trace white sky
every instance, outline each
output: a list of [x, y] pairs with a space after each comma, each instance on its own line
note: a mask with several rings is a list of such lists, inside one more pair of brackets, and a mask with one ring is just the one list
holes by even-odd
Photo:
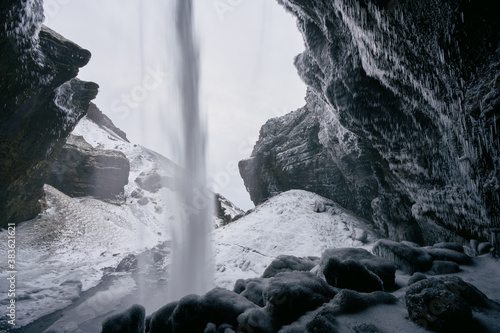
[[[202, 89], [200, 105], [207, 118], [208, 136], [207, 158], [209, 183], [218, 191], [245, 210], [253, 207], [236, 167], [239, 160], [249, 157], [261, 127], [267, 119], [285, 114], [304, 105], [305, 86], [300, 80], [293, 65], [293, 57], [303, 51], [303, 41], [296, 27], [295, 19], [273, 0], [195, 0], [197, 35], [200, 46]], [[168, 87], [173, 83], [166, 63], [172, 45], [167, 32], [173, 25], [167, 4], [160, 0], [130, 0], [45, 0], [45, 25], [92, 52], [92, 59], [80, 72], [79, 79], [98, 83], [101, 87], [95, 103], [120, 128], [126, 132], [130, 141], [143, 145], [168, 157], [172, 157], [171, 145], [166, 140], [164, 123], [171, 120], [172, 115], [164, 110], [169, 98]]]

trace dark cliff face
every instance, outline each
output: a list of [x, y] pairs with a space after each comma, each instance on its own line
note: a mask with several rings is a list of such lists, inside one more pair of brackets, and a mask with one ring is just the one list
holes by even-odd
[[296, 16], [307, 49], [295, 59], [299, 74], [309, 87], [306, 107], [280, 118], [270, 120], [264, 127], [250, 159], [240, 162], [240, 170], [254, 203], [260, 203], [268, 197], [291, 188], [310, 190], [332, 199], [372, 222], [392, 238], [431, 241], [441, 238], [451, 238], [455, 234], [468, 238], [486, 238], [490, 224], [498, 224], [500, 184], [499, 131], [500, 125], [500, 78], [499, 23], [495, 13], [495, 1], [450, 0], [446, 1], [385, 1], [351, 0], [316, 1], [278, 0], [282, 5]]
[[69, 196], [74, 197], [92, 196], [101, 199], [110, 199], [114, 200], [123, 197], [124, 187], [128, 182], [130, 167], [129, 161], [123, 153], [118, 151], [95, 148], [86, 142], [83, 137], [70, 135], [60, 152], [56, 160], [50, 167], [50, 173], [46, 182]]
[[96, 96], [98, 87], [95, 83], [85, 82], [75, 79], [79, 68], [85, 65], [90, 60], [90, 52], [67, 40], [53, 31], [41, 25], [43, 18], [43, 9], [41, 0], [23, 1], [6, 0], [0, 6], [0, 195], [0, 226], [25, 220], [36, 216], [39, 211], [39, 200], [43, 195], [43, 186], [47, 172], [46, 162], [54, 159], [63, 145], [66, 138], [80, 118], [84, 116], [90, 101]]

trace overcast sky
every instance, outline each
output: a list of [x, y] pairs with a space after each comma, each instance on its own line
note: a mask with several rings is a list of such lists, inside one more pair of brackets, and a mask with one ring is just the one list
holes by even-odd
[[[295, 19], [273, 0], [194, 0], [197, 37], [199, 41], [201, 64], [201, 87], [200, 106], [207, 118], [208, 140], [207, 152], [208, 178], [213, 188], [245, 210], [253, 207], [235, 165], [239, 160], [249, 157], [261, 127], [267, 119], [285, 114], [304, 105], [305, 86], [300, 80], [293, 65], [293, 57], [303, 51], [303, 41], [296, 27]], [[130, 141], [141, 144], [172, 158], [171, 146], [166, 140], [164, 123], [173, 116], [167, 112], [169, 86], [174, 84], [166, 60], [174, 46], [170, 41], [173, 26], [168, 4], [171, 0], [120, 0], [45, 0], [45, 25], [92, 52], [91, 62], [80, 71], [79, 79], [97, 82], [101, 87], [95, 103], [119, 127], [126, 132]]]

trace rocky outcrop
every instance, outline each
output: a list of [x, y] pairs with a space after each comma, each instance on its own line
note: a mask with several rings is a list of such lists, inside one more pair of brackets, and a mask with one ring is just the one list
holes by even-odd
[[130, 167], [129, 161], [123, 153], [115, 150], [106, 150], [93, 147], [84, 140], [83, 137], [70, 135], [66, 143], [59, 154], [55, 162], [50, 165], [50, 172], [47, 183], [69, 196], [74, 197], [91, 196], [102, 199], [116, 199], [124, 193], [124, 187], [128, 182]]
[[226, 225], [242, 217], [246, 213], [236, 206], [230, 201], [219, 193], [215, 193], [215, 210], [214, 212], [216, 225], [217, 227]]
[[80, 118], [84, 116], [90, 101], [96, 96], [98, 87], [96, 83], [86, 82], [75, 79], [79, 68], [87, 64], [91, 55], [89, 51], [83, 49], [42, 25], [43, 17], [42, 1], [38, 0], [25, 1], [15, 0], [2, 1], [0, 8], [0, 94], [2, 98], [0, 105], [0, 226], [33, 218], [40, 210], [39, 200], [43, 195], [43, 187], [47, 174], [47, 161], [53, 161], [64, 144], [66, 138]]
[[86, 116], [89, 119], [98, 125], [102, 129], [109, 133], [111, 136], [116, 137], [129, 143], [125, 132], [119, 128], [115, 126], [111, 119], [104, 114], [94, 103], [90, 103]]
[[260, 137], [250, 158], [240, 162], [240, 171], [253, 201], [257, 204], [278, 193], [291, 189], [305, 189], [329, 198], [369, 220], [392, 239], [431, 243], [441, 240], [451, 240], [457, 236], [487, 240], [490, 225], [498, 224], [500, 212], [500, 164], [498, 132], [500, 125], [500, 74], [499, 23], [493, 14], [496, 2], [488, 0], [473, 3], [465, 0], [431, 1], [391, 1], [357, 0], [314, 1], [278, 0], [285, 8], [296, 16], [307, 49], [294, 60], [299, 74], [309, 88], [304, 107], [283, 117], [269, 120], [261, 129]]

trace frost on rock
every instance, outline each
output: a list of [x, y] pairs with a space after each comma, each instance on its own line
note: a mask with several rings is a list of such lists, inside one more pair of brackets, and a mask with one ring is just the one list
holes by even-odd
[[315, 257], [301, 258], [293, 256], [281, 255], [271, 262], [262, 275], [263, 278], [267, 278], [276, 276], [279, 272], [296, 271], [311, 271], [316, 265], [319, 259]]
[[293, 322], [306, 312], [314, 310], [334, 297], [335, 293], [333, 289], [323, 280], [308, 272], [287, 272], [280, 273], [270, 281], [269, 285], [264, 292], [267, 311], [271, 312], [278, 322], [282, 325], [286, 325]]
[[101, 333], [117, 333], [121, 332], [140, 333], [144, 332], [145, 312], [145, 307], [138, 305], [134, 305], [123, 313], [110, 317], [105, 320], [102, 325], [102, 329]]
[[39, 74], [45, 72], [45, 58], [39, 46], [39, 35], [43, 22], [45, 18], [43, 14], [43, 0], [23, 0], [8, 9], [4, 26], [4, 33], [14, 48], [22, 65], [22, 68], [17, 69], [19, 75], [24, 77], [24, 83], [29, 84], [34, 90], [39, 84], [46, 85], [52, 80], [52, 73]]
[[389, 260], [395, 263], [397, 267], [408, 274], [412, 274], [415, 272], [424, 272], [431, 268], [433, 258], [424, 250], [401, 243], [388, 240], [378, 240], [373, 247], [372, 252], [376, 255]]
[[207, 325], [219, 328], [224, 325], [235, 330], [238, 326], [238, 317], [250, 309], [258, 308], [257, 306], [243, 297], [233, 292], [220, 288], [216, 288], [202, 296], [192, 295], [185, 296], [177, 302], [171, 303], [152, 314], [150, 321], [150, 333], [161, 333], [170, 328], [174, 332], [203, 332]]
[[382, 304], [394, 304], [398, 302], [397, 298], [393, 295], [389, 293], [381, 291], [376, 291], [368, 293], [363, 293], [347, 289], [342, 289], [328, 305], [334, 308], [336, 313], [354, 313], [362, 311], [371, 306]]
[[406, 293], [405, 298], [406, 306], [411, 320], [423, 327], [438, 332], [469, 331], [474, 331], [474, 323], [472, 319], [472, 315], [471, 304], [461, 296], [470, 286], [459, 279], [447, 284], [445, 281], [432, 278], [421, 281], [411, 285]]
[[369, 292], [391, 288], [394, 284], [396, 267], [393, 263], [387, 260], [373, 255], [365, 249], [357, 248], [339, 248], [337, 249], [328, 249], [322, 255], [317, 272], [318, 275], [322, 277], [331, 285], [338, 288], [345, 288], [363, 292]]
[[[489, 236], [488, 228], [497, 226], [500, 203], [500, 145], [498, 129], [500, 125], [500, 90], [498, 86], [500, 63], [498, 44], [499, 21], [493, 14], [496, 2], [488, 0], [478, 5], [469, 1], [361, 1], [357, 0], [311, 1], [279, 0], [281, 4], [296, 17], [307, 49], [294, 60], [299, 74], [308, 87], [306, 105], [294, 115], [288, 115], [265, 125], [251, 159], [240, 164], [240, 169], [254, 201], [260, 202], [291, 187], [310, 190], [332, 199], [378, 226], [391, 239], [431, 243], [444, 240], [456, 242], [459, 238], [487, 240]], [[313, 172], [318, 176], [313, 183], [303, 171], [310, 170], [319, 164], [331, 174], [321, 179], [321, 170]], [[316, 154], [297, 156], [298, 147], [316, 147]], [[299, 127], [308, 137], [299, 141]], [[297, 149], [286, 149], [294, 141]], [[291, 127], [303, 111], [308, 111]]]

